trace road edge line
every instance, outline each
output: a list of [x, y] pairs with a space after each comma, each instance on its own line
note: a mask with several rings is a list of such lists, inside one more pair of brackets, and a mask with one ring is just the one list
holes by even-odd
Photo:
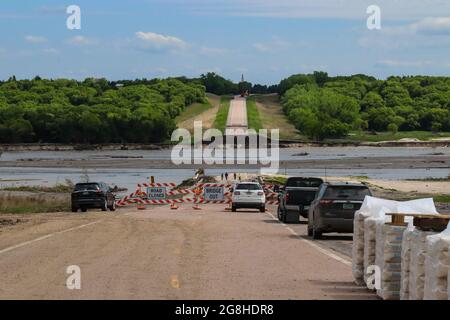
[[100, 220], [70, 228], [52, 233], [30, 240], [5, 248], [0, 250], [0, 254], [6, 253], [19, 248], [27, 246], [27, 245], [35, 243], [52, 237], [56, 235], [62, 234], [79, 229], [80, 229], [99, 223], [103, 221], [104, 220]]
[[266, 210], [266, 214], [267, 214], [274, 220], [278, 222], [282, 225], [292, 234], [299, 237], [301, 241], [302, 241], [308, 244], [312, 247], [316, 249], [323, 254], [350, 267], [352, 266], [352, 262], [351, 261], [339, 256], [332, 252], [324, 248], [309, 240], [302, 237], [295, 231], [290, 227], [284, 223], [279, 221], [271, 212], [267, 211]]

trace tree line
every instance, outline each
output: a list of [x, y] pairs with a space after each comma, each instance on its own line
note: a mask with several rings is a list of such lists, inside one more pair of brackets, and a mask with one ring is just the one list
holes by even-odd
[[413, 76], [403, 77], [390, 77], [384, 80], [361, 74], [346, 76], [331, 77], [325, 72], [315, 72], [311, 74], [296, 74], [282, 80], [279, 84], [267, 86], [245, 82], [236, 83], [214, 73], [204, 74], [197, 78], [182, 77], [163, 79], [143, 79], [114, 81], [90, 78], [80, 81], [64, 79], [49, 80], [36, 77], [30, 80], [17, 80], [14, 76], [6, 81], [0, 81], [0, 143], [41, 142], [76, 143], [144, 143], [167, 141], [176, 126], [174, 118], [189, 105], [196, 102], [206, 103], [206, 92], [222, 95], [233, 95], [247, 90], [255, 94], [278, 93], [286, 115], [299, 131], [312, 139], [341, 138], [356, 130], [383, 131], [407, 131], [420, 130], [437, 132], [450, 130], [450, 77]]
[[194, 82], [184, 82], [177, 79], [153, 80], [143, 80], [112, 82], [102, 79], [89, 78], [81, 81], [62, 79], [48, 80], [37, 77], [31, 80], [17, 80], [12, 76], [8, 81], [0, 82], [0, 143], [38, 142], [73, 143], [145, 143], [166, 141], [176, 127], [174, 118], [189, 105], [196, 102], [204, 103], [206, 99], [204, 86]]
[[281, 81], [278, 88], [284, 111], [299, 131], [313, 139], [320, 140], [327, 138], [336, 138], [345, 137], [352, 130], [387, 131], [394, 132], [420, 130], [436, 132], [445, 131], [450, 131], [450, 77], [412, 76], [399, 77], [395, 76], [382, 80], [364, 75], [330, 77], [324, 72], [315, 72], [311, 74], [302, 74], [294, 75]]

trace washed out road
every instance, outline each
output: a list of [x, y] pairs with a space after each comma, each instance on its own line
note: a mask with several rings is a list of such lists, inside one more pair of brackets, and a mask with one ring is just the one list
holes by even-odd
[[237, 96], [232, 100], [230, 102], [230, 106], [228, 114], [226, 130], [236, 130], [238, 129], [245, 130], [244, 133], [248, 128], [247, 110], [246, 103], [246, 99], [239, 96]]
[[[350, 259], [343, 251], [335, 250], [320, 242], [312, 242], [306, 238], [306, 226], [302, 224], [286, 226], [274, 219], [273, 208], [263, 214], [252, 210], [233, 213], [225, 211], [223, 205], [204, 205], [202, 210], [196, 211], [187, 205], [173, 211], [166, 207], [154, 207], [141, 212], [133, 208], [119, 210], [115, 213], [90, 212], [86, 214], [73, 214], [69, 213], [34, 215], [25, 218], [26, 222], [12, 226], [0, 227], [0, 299], [239, 299], [375, 299], [374, 295], [366, 290], [355, 286], [352, 282]], [[66, 268], [75, 264], [81, 268], [81, 290], [69, 290], [66, 286]]]

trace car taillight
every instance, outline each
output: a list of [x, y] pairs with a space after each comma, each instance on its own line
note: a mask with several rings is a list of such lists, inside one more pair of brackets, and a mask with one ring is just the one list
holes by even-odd
[[264, 195], [264, 192], [258, 192], [257, 195], [260, 196]]
[[289, 192], [288, 194], [287, 192], [285, 196], [285, 201], [287, 202], [289, 200], [290, 196]]
[[333, 200], [320, 200], [320, 204], [323, 205], [331, 205], [333, 202]]
[[234, 192], [234, 195], [240, 195], [240, 193], [241, 192], [238, 191]]

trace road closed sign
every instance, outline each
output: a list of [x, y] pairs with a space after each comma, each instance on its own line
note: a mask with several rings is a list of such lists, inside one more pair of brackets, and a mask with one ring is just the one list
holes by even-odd
[[165, 200], [166, 198], [166, 187], [148, 187], [147, 190], [148, 200]]
[[224, 187], [204, 187], [204, 189], [203, 196], [205, 200], [210, 201], [217, 201], [224, 200]]

